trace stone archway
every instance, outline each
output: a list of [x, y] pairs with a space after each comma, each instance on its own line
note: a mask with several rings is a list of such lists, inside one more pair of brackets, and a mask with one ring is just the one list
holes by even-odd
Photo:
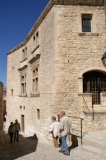
[[92, 93], [92, 104], [100, 104], [101, 102], [101, 98], [100, 94], [102, 93], [106, 93], [106, 74], [103, 73], [99, 71], [89, 71], [91, 72], [87, 72], [83, 74], [83, 93]]
[[83, 74], [87, 72], [94, 71], [98, 71], [106, 74], [106, 69], [105, 68], [97, 67], [89, 67], [91, 68], [87, 68], [83, 70], [80, 71], [82, 72], [80, 72], [78, 77], [79, 81], [78, 80], [79, 86], [79, 93], [83, 93]]

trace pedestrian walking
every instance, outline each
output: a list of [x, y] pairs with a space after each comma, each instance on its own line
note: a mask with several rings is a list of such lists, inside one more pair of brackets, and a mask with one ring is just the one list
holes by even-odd
[[70, 133], [71, 129], [71, 122], [69, 117], [65, 115], [65, 112], [63, 111], [61, 111], [59, 115], [61, 119], [60, 124], [60, 133], [62, 142], [61, 146], [61, 150], [58, 151], [62, 153], [65, 155], [70, 155], [70, 153], [68, 149], [68, 146], [66, 142], [67, 135]]
[[56, 122], [56, 117], [54, 116], [50, 119], [52, 119], [52, 122], [50, 126], [49, 131], [52, 135], [53, 139], [54, 145], [55, 148], [59, 148], [59, 142], [58, 144], [59, 134], [60, 124], [57, 120]]
[[8, 132], [10, 136], [10, 143], [14, 142], [13, 141], [13, 136], [15, 132], [15, 128], [13, 122], [11, 122], [9, 128], [8, 127]]
[[16, 119], [14, 124], [15, 128], [14, 141], [20, 142], [19, 141], [19, 134], [20, 128], [20, 124], [17, 119]]

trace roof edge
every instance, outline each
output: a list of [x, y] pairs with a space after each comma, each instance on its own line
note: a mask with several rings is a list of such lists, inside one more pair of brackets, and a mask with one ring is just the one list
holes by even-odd
[[89, 5], [96, 6], [104, 6], [104, 0], [50, 0], [49, 2], [43, 11], [38, 19], [35, 23], [34, 25], [28, 34], [23, 42], [8, 52], [7, 55], [8, 55], [17, 50], [23, 46], [26, 45], [26, 44], [29, 40], [31, 36], [32, 36], [34, 32], [39, 26], [42, 22], [48, 13], [54, 5], [87, 5], [91, 6]]

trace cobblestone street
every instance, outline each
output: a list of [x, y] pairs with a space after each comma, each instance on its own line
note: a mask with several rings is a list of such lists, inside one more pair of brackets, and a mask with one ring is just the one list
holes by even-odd
[[37, 141], [35, 136], [33, 137], [22, 137], [24, 136], [20, 135], [20, 141], [18, 142], [9, 143], [9, 135], [7, 134], [5, 134], [5, 142], [4, 146], [1, 146], [0, 149], [0, 160], [35, 160], [106, 160], [106, 156], [104, 155], [103, 154], [103, 150], [97, 154], [97, 153], [90, 152], [83, 149], [82, 146], [81, 146], [74, 148], [70, 147], [70, 156], [66, 156], [61, 153], [58, 152], [58, 149], [54, 148], [52, 142], [47, 140], [43, 141], [41, 139]]

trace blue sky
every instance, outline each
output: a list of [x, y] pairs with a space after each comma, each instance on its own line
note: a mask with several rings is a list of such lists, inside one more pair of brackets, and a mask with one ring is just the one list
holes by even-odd
[[49, 0], [0, 0], [0, 80], [3, 84], [5, 88], [6, 87], [7, 79], [6, 80], [7, 74], [7, 52], [11, 50], [11, 49], [15, 47], [19, 44], [23, 42], [29, 32], [35, 23], [46, 6], [48, 4]]

